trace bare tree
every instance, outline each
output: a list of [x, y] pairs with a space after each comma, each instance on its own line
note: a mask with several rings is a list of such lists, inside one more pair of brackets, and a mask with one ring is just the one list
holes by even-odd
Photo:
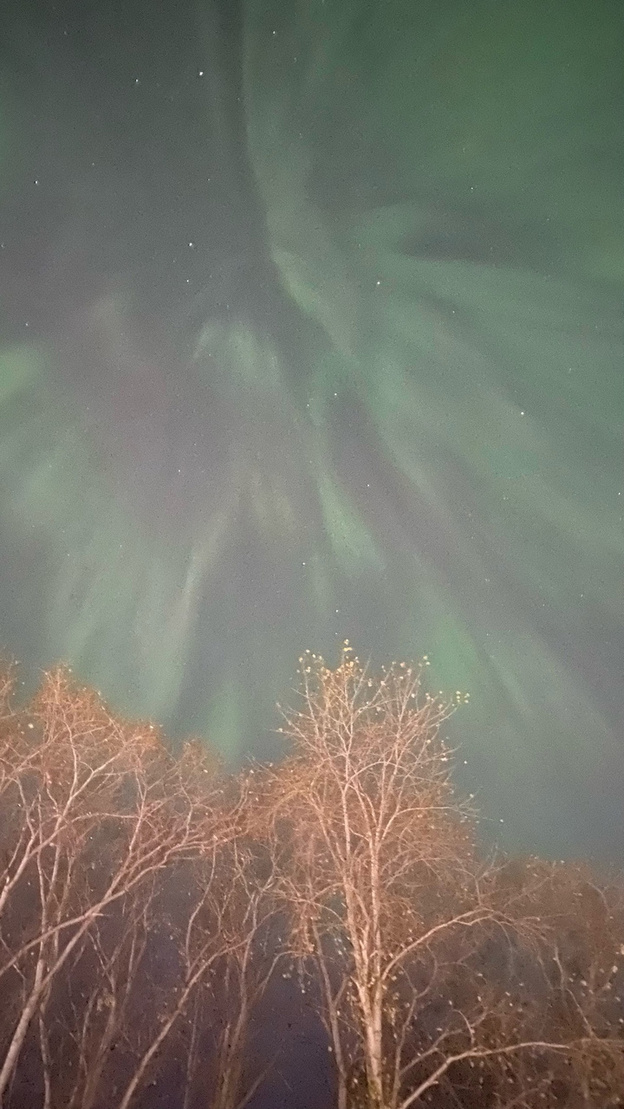
[[[44, 1108], [61, 1105], [70, 1109], [91, 1109], [101, 1102], [104, 1090], [110, 1102], [118, 1078], [120, 1055], [127, 1055], [132, 1046], [133, 1028], [140, 1013], [142, 1023], [146, 1021], [145, 966], [152, 926], [153, 890], [145, 887], [133, 891], [102, 916], [88, 932], [83, 946], [54, 979], [45, 1003], [40, 1006], [37, 1021], [44, 1092]], [[148, 1021], [157, 1015], [148, 1009]]]
[[[543, 1011], [549, 985], [543, 969], [548, 932], [526, 901], [500, 897], [499, 865], [480, 863], [475, 847], [471, 813], [452, 791], [450, 753], [439, 731], [454, 706], [421, 690], [422, 667], [393, 666], [374, 680], [345, 646], [342, 664], [333, 671], [312, 654], [302, 658], [302, 705], [286, 715], [282, 731], [294, 742], [294, 755], [275, 771], [267, 770], [261, 791], [281, 842], [291, 846], [281, 885], [291, 909], [295, 950], [317, 968], [321, 986], [323, 1016], [337, 1065], [340, 1107], [364, 1103], [369, 1109], [408, 1109], [460, 1079], [476, 1091], [495, 1075], [508, 1077], [509, 1063], [522, 1056], [541, 1060], [532, 1070], [538, 1086], [543, 1060], [580, 1060], [587, 1041], [572, 1027], [543, 1028], [524, 1018], [521, 971], [531, 965]], [[602, 1048], [611, 1053], [613, 1045], [602, 1040]]]
[[252, 1066], [253, 1046], [252, 1026], [259, 1007], [283, 955], [278, 910], [283, 907], [277, 896], [272, 854], [245, 837], [231, 842], [222, 853], [219, 875], [213, 889], [212, 928], [216, 928], [223, 943], [221, 954], [211, 967], [211, 973], [199, 995], [200, 1003], [194, 1012], [188, 1057], [186, 1109], [192, 1106], [194, 1090], [199, 1094], [197, 1104], [205, 1104], [207, 1097], [213, 1109], [242, 1109], [251, 1099], [271, 1068], [272, 1062]]
[[2, 870], [0, 877], [0, 984], [5, 1000], [2, 1061], [0, 1065], [0, 1103], [6, 1091], [35, 1018], [39, 1017], [39, 1042], [47, 1105], [51, 1099], [49, 1044], [45, 1018], [54, 984], [90, 950], [98, 950], [97, 934], [106, 916], [150, 888], [155, 877], [174, 861], [199, 853], [206, 840], [206, 810], [178, 763], [169, 756], [152, 726], [122, 724], [108, 713], [94, 692], [73, 687], [67, 672], [60, 670], [48, 675], [28, 711], [5, 716], [1, 730], [0, 775]]
[[111, 716], [94, 692], [73, 686], [67, 671], [54, 671], [26, 709], [12, 709], [12, 671], [0, 680], [0, 1104], [14, 1104], [10, 1088], [27, 1070], [42, 1109], [129, 1109], [164, 1077], [184, 1074], [183, 1108], [245, 1109], [270, 1068], [256, 1049], [253, 1027], [277, 968], [289, 956], [318, 1007], [335, 1063], [339, 1109], [407, 1109], [420, 1104], [487, 1109], [527, 1109], [564, 1104], [571, 1109], [606, 1109], [620, 1104], [624, 1081], [624, 898], [621, 883], [599, 882], [588, 868], [529, 860], [481, 859], [476, 848], [472, 812], [452, 790], [450, 752], [440, 732], [455, 704], [422, 691], [422, 667], [393, 666], [374, 679], [345, 648], [342, 664], [333, 671], [314, 655], [303, 658], [302, 705], [284, 718], [295, 752], [281, 765], [225, 778], [200, 744], [187, 744], [175, 759], [150, 724], [128, 724]]
[[[92, 690], [75, 688], [66, 670], [49, 674], [29, 708], [15, 713], [10, 705], [11, 674], [1, 686], [3, 712], [0, 721], [0, 844], [3, 862], [0, 890], [0, 984], [3, 988], [2, 1059], [0, 1063], [0, 1101], [27, 1047], [31, 1063], [36, 1052], [43, 1108], [91, 1109], [103, 1102], [127, 1109], [167, 1060], [165, 1048], [194, 1013], [201, 1023], [192, 1027], [187, 1063], [189, 1104], [194, 1079], [221, 1109], [235, 1109], [247, 1103], [264, 1077], [264, 1067], [251, 1074], [245, 1054], [251, 1020], [280, 956], [275, 942], [272, 855], [246, 836], [246, 780], [222, 777], [200, 743], [186, 743], [180, 758], [171, 758], [152, 725], [128, 725], [110, 715]], [[212, 1047], [212, 1074], [197, 1066], [200, 1037]]]
[[624, 888], [620, 877], [602, 879], [585, 864], [548, 862], [533, 857], [510, 860], [499, 867], [494, 898], [525, 918], [538, 919], [545, 940], [533, 965], [533, 980], [527, 997], [527, 966], [516, 974], [516, 997], [519, 983], [525, 987], [521, 1005], [510, 1005], [508, 1011], [499, 1013], [499, 1038], [505, 1043], [541, 1031], [543, 1036], [574, 1047], [569, 1053], [558, 1052], [547, 1058], [526, 1054], [507, 1060], [507, 1088], [498, 1087], [496, 1106], [505, 1105], [512, 1094], [528, 1106], [598, 1106], [602, 1109], [621, 1104], [624, 1075]]
[[[175, 946], [176, 981], [163, 984], [157, 1031], [148, 1030], [137, 1053], [132, 1076], [118, 1104], [119, 1109], [127, 1109], [165, 1040], [176, 1029], [190, 1031], [184, 1047], [186, 1083], [184, 1095], [185, 1109], [196, 1103], [204, 1105], [208, 1099], [215, 1109], [243, 1109], [263, 1081], [269, 1068], [261, 1065], [254, 1074], [249, 1065], [250, 1025], [281, 956], [274, 925], [277, 904], [272, 854], [249, 838], [247, 807], [249, 796], [248, 782], [242, 777], [217, 782], [205, 816], [202, 845], [195, 857], [170, 872], [170, 887], [164, 900], [184, 903], [184, 912], [165, 922]], [[186, 748], [186, 763], [204, 772], [205, 761], [200, 751], [191, 745]]]

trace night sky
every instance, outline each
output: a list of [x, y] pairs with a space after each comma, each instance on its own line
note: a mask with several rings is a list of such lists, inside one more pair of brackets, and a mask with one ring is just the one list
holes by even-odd
[[29, 680], [62, 659], [120, 711], [157, 720], [175, 737], [197, 732], [230, 757], [275, 755], [276, 700], [289, 702], [300, 652], [309, 647], [335, 663], [345, 638], [374, 663], [429, 655], [433, 688], [471, 693], [450, 727], [465, 787], [476, 793], [487, 835], [539, 853], [624, 859], [624, 472], [624, 5], [618, 0], [60, 0], [12, 0], [0, 17], [0, 637]]

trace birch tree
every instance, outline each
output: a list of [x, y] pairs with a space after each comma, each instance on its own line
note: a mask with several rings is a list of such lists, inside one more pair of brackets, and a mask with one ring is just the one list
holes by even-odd
[[[544, 1019], [551, 985], [545, 967], [548, 933], [526, 891], [523, 899], [502, 895], [499, 863], [481, 861], [476, 849], [472, 813], [453, 791], [450, 753], [441, 730], [462, 694], [450, 701], [423, 691], [425, 660], [416, 668], [394, 665], [374, 679], [345, 646], [342, 663], [332, 671], [314, 654], [302, 657], [301, 705], [286, 714], [282, 730], [294, 746], [292, 756], [275, 771], [268, 770], [261, 791], [281, 842], [291, 845], [281, 884], [291, 912], [294, 951], [309, 965], [320, 983], [322, 1014], [336, 1063], [340, 1109], [359, 1104], [371, 1109], [406, 1109], [450, 1094], [457, 1082], [478, 1093], [512, 1090], [515, 1059], [541, 1060], [530, 1068], [537, 1090], [545, 1067], [560, 1059], [580, 1061], [587, 1042], [576, 1027], [550, 1026]], [[532, 994], [523, 981], [530, 969]]]
[[0, 842], [2, 846], [2, 870], [0, 874], [0, 985], [4, 1000], [0, 1070], [0, 1105], [38, 1017], [42, 1073], [49, 1103], [51, 1067], [46, 1019], [54, 986], [95, 942], [102, 921], [145, 891], [172, 862], [196, 855], [206, 842], [208, 810], [183, 767], [168, 754], [152, 726], [124, 724], [109, 714], [94, 691], [74, 686], [68, 673], [61, 668], [47, 676], [28, 710], [4, 713], [0, 733]]
[[209, 1102], [213, 1109], [244, 1109], [263, 1082], [273, 1064], [271, 1059], [254, 1064], [254, 1022], [259, 1019], [259, 1008], [283, 957], [280, 929], [279, 911], [282, 907], [277, 895], [272, 855], [259, 845], [242, 838], [232, 840], [223, 851], [217, 879], [214, 885], [210, 928], [220, 937], [221, 947], [197, 996], [191, 1016], [184, 1109]]

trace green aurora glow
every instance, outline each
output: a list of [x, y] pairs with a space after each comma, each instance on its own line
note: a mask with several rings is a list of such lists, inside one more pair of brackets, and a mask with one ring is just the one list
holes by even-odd
[[[265, 222], [257, 231], [275, 268], [275, 286], [255, 310], [212, 311], [210, 285], [189, 362], [154, 370], [138, 339], [127, 339], [133, 310], [127, 286], [95, 297], [88, 320], [105, 374], [89, 394], [64, 373], [62, 349], [45, 335], [5, 345], [0, 364], [0, 515], [5, 582], [0, 608], [8, 644], [34, 669], [62, 657], [124, 711], [152, 716], [176, 731], [199, 730], [229, 755], [261, 746], [275, 700], [286, 699], [298, 656], [306, 646], [332, 659], [345, 636], [363, 657], [411, 659], [428, 652], [437, 684], [471, 692], [455, 729], [486, 812], [507, 817], [515, 841], [555, 851], [591, 844], [591, 814], [579, 811], [586, 789], [595, 798], [620, 762], [618, 659], [623, 647], [624, 207], [622, 9], [607, 0], [442, 3], [399, 0], [245, 0], [242, 81], [247, 153]], [[3, 130], [6, 162], [21, 141], [9, 109]], [[155, 417], [145, 397], [144, 381], [158, 393]]]

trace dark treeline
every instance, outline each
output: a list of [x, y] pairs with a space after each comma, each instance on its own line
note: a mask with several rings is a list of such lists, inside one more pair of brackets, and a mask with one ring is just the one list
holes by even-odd
[[440, 731], [454, 705], [425, 692], [421, 667], [394, 665], [374, 676], [345, 647], [341, 664], [332, 671], [315, 655], [302, 657], [300, 703], [282, 717], [290, 752], [280, 764], [227, 773], [201, 743], [188, 743], [176, 757], [153, 725], [125, 722], [109, 712], [94, 691], [77, 686], [63, 668], [49, 674], [28, 706], [15, 704], [13, 667], [3, 671], [0, 698], [0, 1104], [3, 1109], [236, 1109], [283, 1105], [325, 1109], [491, 1109], [624, 1106], [624, 889], [618, 880], [595, 876], [586, 865], [497, 856], [478, 847], [473, 808], [452, 787], [452, 756]]

